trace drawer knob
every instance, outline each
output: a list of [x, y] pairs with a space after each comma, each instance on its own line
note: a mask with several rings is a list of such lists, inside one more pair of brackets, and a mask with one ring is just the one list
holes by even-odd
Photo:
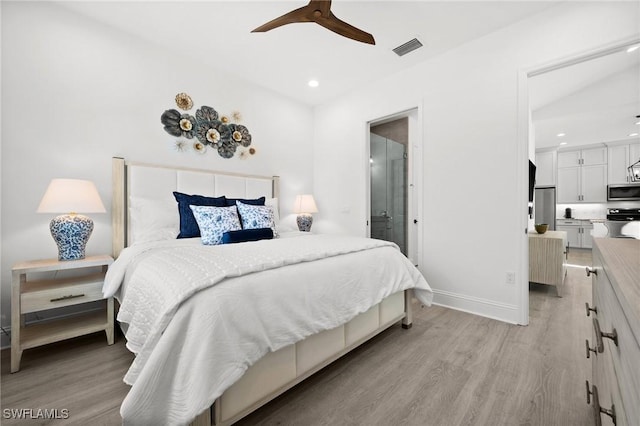
[[592, 352], [597, 355], [597, 351], [596, 348], [590, 348], [588, 339], [585, 340], [586, 352], [586, 358], [589, 359], [590, 357], [590, 352]]
[[597, 349], [598, 353], [604, 353], [604, 347], [603, 338], [607, 338], [612, 340], [618, 347], [618, 340], [617, 333], [615, 327], [611, 333], [602, 332], [600, 328], [599, 323], [597, 318], [593, 318], [593, 326], [595, 331], [596, 337]]
[[590, 312], [594, 312], [596, 315], [598, 312], [597, 307], [594, 306], [593, 308], [590, 307], [587, 301], [585, 304], [586, 312], [586, 316], [590, 316]]
[[586, 268], [586, 274], [588, 277], [592, 275], [591, 274], [597, 275], [597, 270], [596, 268], [592, 268], [588, 266]]
[[589, 405], [592, 398], [593, 402], [593, 409], [594, 419], [596, 426], [601, 426], [602, 424], [601, 418], [600, 414], [603, 413], [611, 417], [613, 424], [616, 425], [615, 405], [613, 403], [610, 409], [606, 409], [601, 407], [599, 402], [599, 398], [597, 386], [593, 385], [590, 390], [589, 383], [587, 379], [586, 384], [587, 398], [587, 402]]

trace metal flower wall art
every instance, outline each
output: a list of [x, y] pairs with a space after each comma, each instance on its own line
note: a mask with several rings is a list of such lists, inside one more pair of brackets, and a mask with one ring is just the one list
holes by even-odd
[[161, 121], [166, 132], [172, 136], [185, 139], [175, 140], [175, 150], [182, 152], [191, 148], [198, 153], [203, 154], [210, 148], [216, 150], [220, 156], [226, 159], [231, 158], [237, 153], [239, 158], [245, 159], [256, 153], [255, 148], [251, 147], [252, 137], [247, 127], [238, 123], [241, 119], [241, 114], [236, 111], [232, 112], [231, 117], [225, 116], [220, 116], [214, 108], [207, 106], [203, 106], [196, 110], [195, 116], [187, 113], [193, 106], [193, 102], [190, 96], [185, 93], [180, 93], [175, 97], [176, 104], [183, 112], [173, 109], [166, 110], [161, 116]]

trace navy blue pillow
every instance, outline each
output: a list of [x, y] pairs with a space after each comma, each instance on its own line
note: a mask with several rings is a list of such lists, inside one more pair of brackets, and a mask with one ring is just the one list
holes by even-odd
[[266, 239], [273, 239], [273, 232], [271, 228], [257, 228], [255, 229], [248, 229], [232, 231], [228, 231], [223, 234], [222, 241], [223, 244], [236, 243], [251, 241], [256, 241]]
[[178, 192], [172, 192], [178, 204], [180, 220], [180, 232], [177, 238], [187, 238], [200, 237], [200, 230], [192, 211], [189, 206], [192, 205], [204, 206], [227, 207], [225, 196], [215, 198], [198, 195], [191, 195]]
[[231, 206], [236, 205], [236, 201], [239, 201], [245, 204], [256, 205], [265, 205], [265, 198], [264, 196], [256, 199], [242, 199], [226, 198], [226, 206]]

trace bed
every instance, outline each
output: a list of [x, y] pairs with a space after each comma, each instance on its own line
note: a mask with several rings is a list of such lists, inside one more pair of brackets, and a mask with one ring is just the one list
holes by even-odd
[[211, 197], [223, 196], [245, 200], [264, 197], [277, 219], [279, 187], [279, 178], [225, 173], [136, 163], [113, 158], [113, 247], [116, 260], [107, 275], [103, 293], [115, 296], [119, 303], [118, 319], [127, 341], [127, 346], [136, 356], [124, 380], [131, 388], [121, 407], [122, 423], [134, 425], [163, 424], [230, 425], [390, 326], [401, 322], [404, 328], [411, 327], [411, 299], [415, 296], [424, 306], [431, 303], [433, 293], [419, 271], [402, 255], [394, 244], [375, 239], [276, 231], [277, 238], [231, 244], [204, 245], [205, 237], [176, 239], [176, 202], [169, 196], [174, 191]]

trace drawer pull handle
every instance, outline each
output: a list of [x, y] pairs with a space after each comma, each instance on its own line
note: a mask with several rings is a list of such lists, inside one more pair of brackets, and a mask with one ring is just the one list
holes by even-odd
[[586, 268], [586, 273], [587, 277], [591, 276], [591, 274], [597, 275], [597, 270], [596, 268], [592, 268], [588, 266]]
[[586, 380], [587, 400], [588, 405], [592, 396], [593, 402], [593, 408], [594, 418], [596, 426], [601, 426], [602, 424], [601, 418], [600, 414], [603, 413], [611, 417], [613, 424], [616, 425], [615, 405], [613, 403], [610, 409], [606, 409], [601, 407], [599, 402], [599, 398], [597, 386], [593, 385], [591, 391], [589, 388], [589, 382]]
[[586, 316], [590, 316], [590, 312], [594, 312], [596, 315], [598, 312], [597, 307], [594, 306], [593, 308], [590, 307], [587, 301], [585, 304], [586, 312]]
[[593, 324], [596, 335], [597, 349], [598, 353], [604, 353], [604, 347], [603, 338], [607, 338], [613, 340], [616, 346], [618, 346], [618, 340], [617, 333], [615, 327], [611, 333], [602, 332], [600, 328], [599, 323], [597, 318], [593, 318]]
[[54, 302], [59, 301], [66, 300], [83, 297], [86, 295], [84, 294], [80, 294], [76, 295], [69, 295], [56, 298], [52, 299], [50, 299], [50, 302]]
[[597, 355], [597, 351], [596, 348], [590, 348], [588, 339], [585, 340], [586, 352], [586, 358], [589, 359], [590, 357], [590, 352], [592, 352]]

